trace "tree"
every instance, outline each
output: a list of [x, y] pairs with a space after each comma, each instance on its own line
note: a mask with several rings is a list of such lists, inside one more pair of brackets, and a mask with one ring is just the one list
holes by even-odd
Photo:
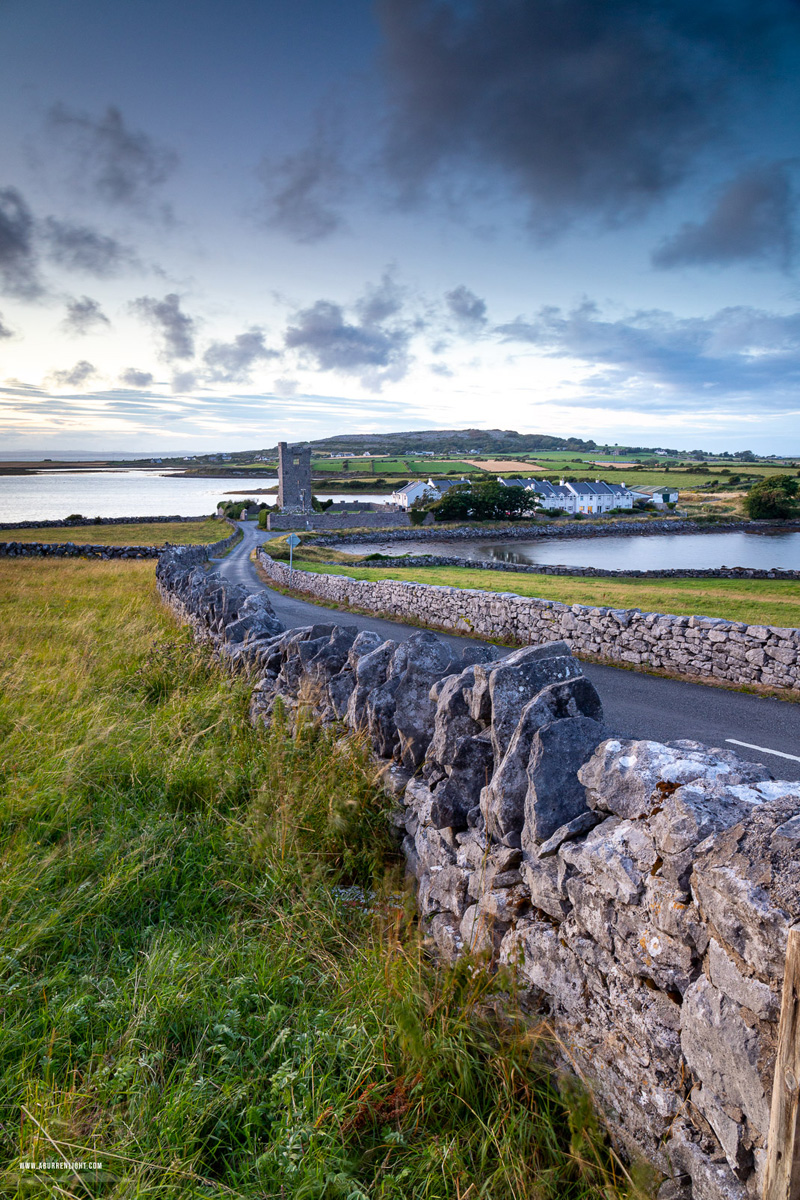
[[787, 475], [776, 475], [763, 479], [752, 487], [744, 501], [745, 512], [753, 519], [785, 519], [800, 515], [800, 506], [797, 501], [800, 484], [797, 479]]
[[432, 505], [430, 510], [436, 521], [481, 520], [497, 520], [514, 519], [534, 515], [540, 504], [536, 494], [521, 487], [508, 487], [498, 482], [489, 482], [473, 486], [463, 485], [449, 489], [439, 501]]

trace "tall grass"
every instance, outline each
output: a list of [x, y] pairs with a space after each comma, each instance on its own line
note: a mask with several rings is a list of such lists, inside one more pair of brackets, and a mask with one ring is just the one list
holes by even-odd
[[[574, 1200], [625, 1190], [583, 1096], [555, 1088], [547, 1071], [543, 1029], [516, 1015], [513, 994], [506, 990], [503, 1016], [492, 1015], [505, 982], [469, 965], [437, 969], [415, 927], [412, 902], [404, 893], [386, 806], [363, 746], [306, 722], [293, 738], [280, 714], [270, 732], [249, 726], [247, 683], [227, 678], [159, 608], [150, 563], [0, 563], [0, 760], [0, 877], [2, 881], [0, 1040], [0, 1193], [5, 1196], [223, 1196], [408, 1200]], [[102, 1162], [101, 1172], [19, 1172], [19, 1162], [44, 1160]]]
[[143, 522], [52, 527], [45, 526], [20, 529], [0, 529], [0, 541], [65, 543], [69, 542], [82, 545], [155, 545], [192, 543], [209, 544], [225, 538], [231, 531], [227, 524], [213, 518], [195, 522]]

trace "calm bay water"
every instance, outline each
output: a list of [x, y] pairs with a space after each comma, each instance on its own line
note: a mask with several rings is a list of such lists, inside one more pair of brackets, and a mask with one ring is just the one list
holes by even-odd
[[593, 538], [587, 537], [550, 540], [500, 542], [480, 539], [464, 541], [379, 542], [348, 547], [353, 553], [428, 554], [454, 555], [469, 559], [484, 559], [531, 564], [586, 566], [625, 570], [735, 566], [762, 568], [800, 569], [800, 532], [771, 533], [731, 532], [711, 534], [684, 534]]
[[[54, 471], [34, 475], [0, 476], [0, 522], [61, 519], [75, 512], [87, 517], [178, 515], [197, 516], [213, 513], [221, 499], [247, 498], [246, 480], [198, 478], [155, 474], [149, 470], [120, 468], [108, 470]], [[335, 501], [359, 499], [370, 502], [384, 502], [388, 497], [366, 494], [338, 495], [332, 497]], [[257, 481], [262, 488], [277, 485], [277, 478], [263, 478]], [[275, 495], [253, 496], [254, 499], [272, 504], [276, 499]], [[328, 499], [328, 493], [318, 493], [319, 499]]]

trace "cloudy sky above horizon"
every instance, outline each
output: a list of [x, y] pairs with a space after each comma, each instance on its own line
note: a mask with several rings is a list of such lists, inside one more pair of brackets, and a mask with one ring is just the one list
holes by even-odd
[[340, 432], [477, 426], [658, 445], [800, 453], [800, 297], [798, 247], [800, 4], [793, 0], [508, 0], [195, 0], [139, 0], [135, 6], [88, 0], [0, 0], [0, 87], [3, 155], [0, 176], [0, 420], [4, 449], [235, 449]]

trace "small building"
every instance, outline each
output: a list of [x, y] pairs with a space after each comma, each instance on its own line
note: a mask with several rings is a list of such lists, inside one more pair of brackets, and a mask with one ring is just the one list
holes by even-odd
[[644, 501], [651, 502], [660, 507], [666, 505], [678, 503], [679, 493], [677, 486], [659, 485], [657, 486], [637, 486], [631, 490], [635, 501]]
[[430, 479], [426, 482], [421, 480], [415, 480], [407, 482], [391, 494], [389, 502], [406, 511], [417, 501], [433, 502], [441, 498], [442, 492], [437, 484]]

